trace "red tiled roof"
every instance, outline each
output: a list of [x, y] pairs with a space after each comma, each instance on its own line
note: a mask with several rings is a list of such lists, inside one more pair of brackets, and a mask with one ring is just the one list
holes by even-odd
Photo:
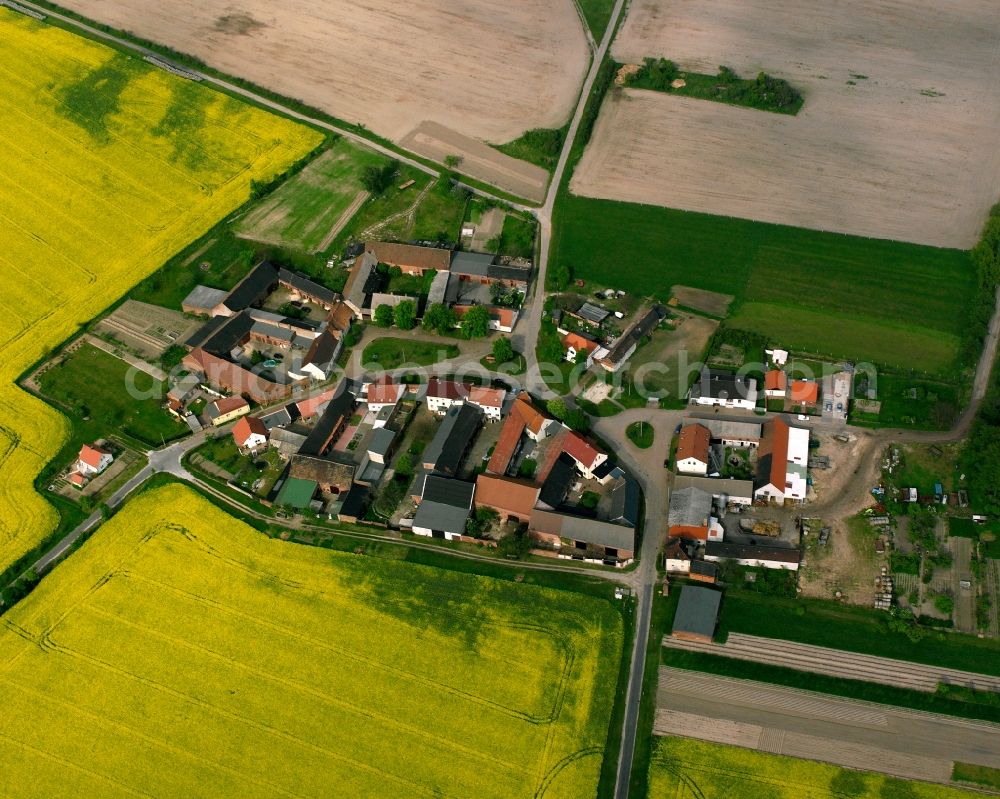
[[813, 381], [796, 380], [791, 382], [790, 398], [795, 403], [811, 405], [816, 403], [818, 399], [818, 392], [819, 386], [817, 382]]
[[568, 454], [587, 469], [592, 469], [597, 459], [602, 453], [595, 447], [578, 433], [571, 431], [563, 440], [562, 450]]
[[701, 424], [692, 424], [683, 427], [679, 436], [676, 457], [677, 462], [690, 458], [694, 458], [703, 463], [708, 463], [710, 440], [710, 431]]
[[451, 265], [451, 251], [442, 249], [386, 242], [370, 241], [365, 244], [366, 251], [371, 253], [382, 263], [409, 269], [448, 271]]
[[235, 395], [233, 396], [225, 397], [214, 401], [214, 405], [220, 415], [226, 414], [247, 406], [247, 401], [241, 396]]
[[328, 402], [336, 395], [337, 389], [335, 386], [327, 389], [320, 393], [306, 399], [297, 402], [296, 406], [302, 419], [308, 419], [315, 415], [319, 412], [320, 406]]
[[93, 468], [98, 468], [100, 461], [102, 455], [111, 454], [99, 448], [84, 444], [80, 451], [78, 460]]
[[516, 450], [521, 437], [526, 428], [537, 434], [540, 430], [547, 417], [537, 410], [526, 397], [522, 392], [514, 403], [508, 417], [505, 421], [493, 453], [487, 467], [488, 471], [497, 474], [505, 473]]
[[252, 434], [257, 434], [267, 437], [267, 430], [264, 424], [259, 418], [250, 416], [244, 416], [234, 425], [232, 433], [237, 446], [243, 446]]
[[540, 488], [530, 482], [485, 474], [481, 474], [477, 476], [474, 500], [475, 505], [489, 507], [505, 514], [515, 516], [523, 521], [527, 521], [536, 502]]
[[208, 382], [236, 394], [247, 394], [256, 401], [264, 403], [290, 395], [291, 385], [274, 383], [259, 375], [253, 373], [236, 364], [214, 355], [200, 348], [195, 348], [182, 361], [183, 365], [191, 371], [202, 374]]
[[763, 424], [763, 432], [758, 452], [758, 463], [767, 464], [767, 459], [770, 458], [766, 480], [780, 490], [784, 491], [786, 480], [789, 437], [789, 425], [779, 416]]
[[466, 399], [469, 395], [472, 385], [448, 380], [440, 380], [436, 378], [428, 379], [426, 395], [431, 397], [454, 400], [462, 399]]
[[584, 350], [588, 352], [592, 352], [598, 348], [597, 342], [589, 340], [574, 332], [569, 332], [560, 340], [565, 348], [573, 347], [577, 352]]
[[401, 384], [396, 383], [387, 377], [369, 384], [367, 391], [367, 403], [380, 405], [389, 404], [393, 404], [398, 401], [403, 392], [404, 388]]
[[87, 479], [81, 474], [76, 472], [69, 475], [68, 480], [73, 485], [80, 487], [86, 485]]
[[332, 307], [327, 317], [327, 322], [328, 328], [336, 332], [338, 336], [349, 328], [354, 317], [354, 314], [350, 307], [343, 302], [339, 302]]
[[480, 387], [472, 387], [469, 393], [469, 401], [477, 405], [496, 408], [501, 408], [506, 391], [499, 389]]
[[780, 370], [768, 370], [765, 375], [765, 391], [785, 391], [787, 387], [787, 377], [786, 373]]

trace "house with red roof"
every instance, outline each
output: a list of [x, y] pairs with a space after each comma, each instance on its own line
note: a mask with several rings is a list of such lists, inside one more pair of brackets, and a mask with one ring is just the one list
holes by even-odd
[[109, 452], [98, 447], [84, 444], [80, 450], [76, 464], [76, 472], [85, 477], [89, 477], [102, 473], [113, 461], [113, 455]]
[[676, 457], [677, 471], [682, 474], [689, 474], [706, 475], [708, 471], [710, 454], [711, 434], [708, 428], [700, 424], [690, 424], [683, 427], [679, 436]]
[[817, 381], [807, 380], [793, 380], [790, 387], [789, 398], [793, 404], [801, 406], [814, 406], [818, 403], [819, 393], [819, 385]]
[[765, 372], [765, 396], [768, 398], [785, 398], [787, 391], [787, 386], [788, 382], [786, 373], [777, 369], [773, 369]]
[[220, 426], [250, 412], [250, 404], [241, 396], [235, 395], [218, 399], [208, 404], [205, 409], [205, 413], [213, 426]]
[[599, 348], [599, 344], [595, 341], [575, 332], [569, 331], [562, 337], [561, 342], [565, 350], [565, 360], [571, 363], [576, 363], [579, 352], [587, 352], [587, 357], [586, 364], [589, 368], [593, 361], [594, 354]]
[[265, 425], [258, 417], [244, 416], [237, 421], [233, 428], [232, 434], [237, 447], [242, 452], [256, 453], [258, 448], [267, 444], [268, 436], [268, 431]]
[[394, 407], [405, 392], [405, 386], [400, 383], [396, 383], [386, 376], [369, 384], [367, 388], [367, 404], [370, 411], [378, 413], [387, 407]]
[[599, 450], [577, 432], [569, 431], [562, 440], [562, 452], [570, 456], [585, 479], [594, 479], [594, 470], [608, 459], [607, 454]]
[[754, 485], [754, 499], [783, 504], [788, 501], [804, 501], [808, 490], [809, 431], [803, 428], [792, 427], [781, 416], [764, 423], [761, 443], [758, 449], [758, 473]]
[[543, 437], [549, 425], [556, 424], [555, 420], [539, 411], [531, 402], [526, 392], [521, 392], [515, 401], [500, 433], [499, 438], [487, 467], [487, 472], [502, 475], [506, 473], [520, 446], [522, 436], [524, 435], [536, 442]]

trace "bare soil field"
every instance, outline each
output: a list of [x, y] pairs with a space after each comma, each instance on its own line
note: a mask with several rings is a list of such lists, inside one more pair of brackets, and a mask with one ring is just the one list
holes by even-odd
[[543, 201], [549, 176], [547, 171], [531, 163], [510, 157], [474, 138], [433, 121], [425, 121], [399, 142], [404, 148], [423, 156], [442, 163], [448, 155], [457, 155], [461, 160], [458, 169], [464, 173], [497, 186], [520, 197], [539, 203]]
[[1000, 726], [896, 708], [762, 683], [660, 667], [654, 734], [676, 735], [729, 744], [907, 778], [949, 783], [953, 760], [1000, 767], [1000, 756], [995, 744]]
[[682, 306], [716, 316], [723, 317], [727, 315], [729, 307], [735, 298], [731, 295], [680, 285], [674, 285], [671, 290], [671, 294]]
[[495, 142], [511, 141], [529, 128], [560, 128], [568, 117], [589, 62], [587, 40], [572, 0], [525, 0], [515, 3], [468, 0], [459, 4], [435, 0], [417, 0], [405, 3], [381, 0], [361, 4], [338, 0], [246, 0], [236, 5], [224, 0], [176, 0], [167, 4], [150, 0], [66, 0], [62, 5], [88, 17], [198, 57], [215, 68], [302, 101], [397, 141], [426, 119], [435, 120], [465, 134]]
[[792, 82], [806, 97], [798, 116], [781, 115], [648, 91], [615, 89], [609, 94], [590, 143], [571, 184], [573, 193], [929, 245], [966, 248], [975, 242], [986, 214], [1000, 192], [1000, 151], [993, 145], [1000, 122], [1000, 83], [995, 82], [1000, 16], [989, 0], [963, 0], [943, 5], [924, 0], [852, 0], [832, 5], [775, 0], [643, 1], [634, 4], [612, 51], [617, 61], [637, 62], [648, 56], [670, 57], [684, 69], [713, 73], [723, 63], [748, 76], [763, 70]]

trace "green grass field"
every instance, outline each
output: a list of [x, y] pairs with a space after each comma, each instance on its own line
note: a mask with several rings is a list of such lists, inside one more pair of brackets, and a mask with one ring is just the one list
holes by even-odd
[[[74, 426], [74, 440], [85, 441], [122, 433], [151, 446], [161, 447], [161, 442], [188, 433], [188, 427], [161, 408], [167, 388], [142, 371], [129, 377], [130, 366], [119, 359], [89, 344], [84, 344], [43, 373], [39, 378], [42, 394], [70, 413]], [[135, 399], [128, 391], [131, 384], [139, 393]]]
[[386, 336], [381, 337], [367, 345], [362, 354], [362, 364], [367, 368], [376, 368], [384, 370], [396, 369], [402, 366], [425, 366], [459, 356], [459, 349], [456, 345], [443, 342], [431, 342]]
[[765, 334], [788, 348], [936, 373], [946, 371], [955, 361], [968, 319], [967, 305], [975, 292], [973, 268], [966, 252], [842, 235], [656, 207], [577, 197], [562, 192], [557, 203], [552, 264], [570, 266], [575, 277], [665, 300], [675, 284], [737, 295], [731, 323]]
[[955, 788], [893, 778], [884, 775], [850, 770], [822, 763], [682, 738], [665, 737], [656, 739], [649, 774], [649, 799], [798, 799], [954, 799], [970, 799], [978, 794]]
[[340, 138], [302, 170], [261, 201], [254, 205], [235, 227], [240, 234], [260, 241], [309, 252], [319, 251], [334, 226], [363, 190], [360, 179], [366, 166], [382, 166], [390, 160], [384, 156]]
[[262, 536], [184, 487], [174, 485], [145, 492], [131, 502], [5, 616], [0, 631], [0, 699], [6, 712], [0, 715], [0, 791], [4, 796], [319, 797], [544, 797], [568, 799], [596, 794], [624, 643], [622, 617], [611, 600], [386, 559], [291, 544]]
[[614, 4], [613, 0], [576, 0], [596, 41], [600, 42], [607, 28]]

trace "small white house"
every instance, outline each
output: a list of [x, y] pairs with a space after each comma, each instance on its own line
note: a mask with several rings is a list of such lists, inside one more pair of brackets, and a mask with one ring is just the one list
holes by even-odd
[[233, 428], [232, 434], [236, 445], [242, 452], [255, 452], [260, 448], [267, 445], [268, 437], [268, 431], [265, 425], [258, 417], [244, 416], [237, 421]]
[[108, 452], [99, 448], [84, 444], [80, 451], [76, 465], [76, 470], [79, 474], [90, 477], [102, 473], [113, 461], [113, 456]]

